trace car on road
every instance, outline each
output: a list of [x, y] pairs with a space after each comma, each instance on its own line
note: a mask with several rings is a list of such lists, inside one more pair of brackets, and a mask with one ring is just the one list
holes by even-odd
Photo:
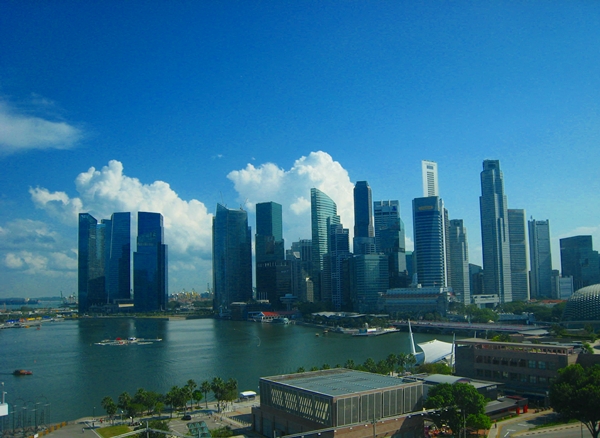
[[191, 415], [187, 414], [185, 414], [182, 418], [182, 420], [187, 421], [191, 420], [192, 419]]

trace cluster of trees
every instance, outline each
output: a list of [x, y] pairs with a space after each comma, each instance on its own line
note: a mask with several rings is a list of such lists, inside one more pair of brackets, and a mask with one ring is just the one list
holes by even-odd
[[166, 406], [170, 406], [170, 414], [172, 418], [173, 411], [183, 410], [192, 409], [194, 404], [198, 404], [204, 399], [208, 408], [208, 394], [212, 392], [216, 401], [219, 412], [229, 403], [237, 398], [238, 388], [237, 381], [232, 378], [225, 381], [218, 376], [209, 381], [203, 381], [199, 387], [194, 380], [190, 379], [182, 386], [173, 386], [165, 395], [152, 391], [148, 391], [140, 387], [133, 396], [126, 392], [121, 393], [116, 402], [109, 396], [103, 397], [101, 404], [112, 422], [119, 410], [128, 418], [133, 418], [139, 415], [160, 415]]
[[[392, 353], [385, 358], [376, 362], [371, 358], [367, 358], [362, 364], [356, 364], [353, 359], [348, 359], [343, 366], [344, 368], [386, 375], [394, 373], [402, 373], [408, 371], [418, 373], [441, 374], [451, 374], [452, 370], [449, 366], [443, 363], [425, 364], [416, 365], [416, 358], [413, 354], [401, 352], [397, 355]], [[315, 371], [329, 369], [332, 367], [326, 363], [320, 367], [314, 366], [308, 369], [301, 367], [295, 372], [299, 373], [309, 371]], [[342, 364], [336, 364], [334, 368], [341, 368]]]

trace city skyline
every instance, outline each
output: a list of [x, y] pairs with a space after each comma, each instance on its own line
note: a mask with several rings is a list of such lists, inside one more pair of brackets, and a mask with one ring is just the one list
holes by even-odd
[[353, 238], [353, 189], [357, 181], [368, 181], [373, 200], [398, 200], [406, 230], [406, 251], [413, 250], [412, 200], [422, 194], [421, 161], [430, 159], [437, 164], [439, 188], [451, 218], [461, 218], [468, 233], [470, 263], [482, 265], [479, 207], [481, 161], [488, 159], [501, 161], [509, 208], [525, 209], [528, 217], [551, 221], [552, 268], [561, 269], [559, 239], [590, 234], [598, 249], [600, 228], [596, 163], [600, 162], [600, 59], [592, 55], [600, 43], [597, 27], [600, 5], [587, 2], [540, 4], [473, 3], [365, 4], [334, 2], [290, 4], [242, 4], [230, 2], [168, 5], [135, 1], [128, 3], [41, 3], [27, 1], [3, 3], [0, 16], [0, 124], [0, 272], [0, 297], [33, 297], [77, 294], [77, 214], [88, 212], [96, 218], [109, 218], [113, 212], [130, 211], [132, 235], [140, 210], [163, 214], [165, 238], [169, 245], [169, 291], [203, 290], [212, 283], [212, 221], [218, 203], [247, 210], [249, 224], [255, 224], [255, 204], [272, 201], [281, 204], [285, 245], [310, 237], [310, 188], [320, 189], [336, 203], [341, 222]]

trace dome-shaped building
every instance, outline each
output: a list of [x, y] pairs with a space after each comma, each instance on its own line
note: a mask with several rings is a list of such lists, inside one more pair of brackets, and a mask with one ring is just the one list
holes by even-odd
[[600, 284], [595, 284], [578, 289], [568, 300], [563, 315], [562, 320], [563, 322], [572, 321], [600, 321]]

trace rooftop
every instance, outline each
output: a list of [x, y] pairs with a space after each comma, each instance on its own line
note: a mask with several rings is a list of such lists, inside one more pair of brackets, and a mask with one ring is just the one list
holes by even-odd
[[261, 380], [269, 381], [333, 397], [364, 392], [408, 385], [399, 378], [341, 368], [333, 369], [261, 378]]

